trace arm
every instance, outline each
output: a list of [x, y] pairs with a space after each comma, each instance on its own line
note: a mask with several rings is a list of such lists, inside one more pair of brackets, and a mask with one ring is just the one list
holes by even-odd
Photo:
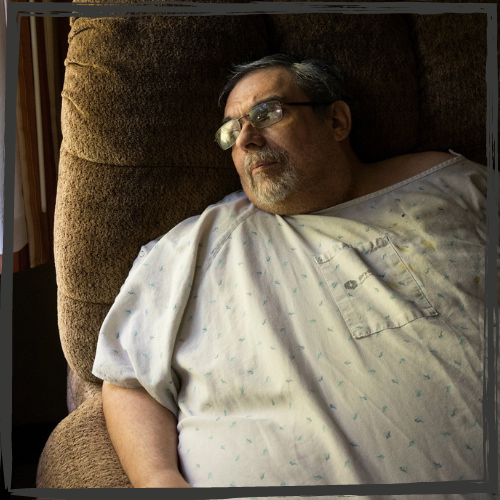
[[158, 488], [172, 487], [179, 488], [187, 488], [191, 487], [184, 479], [178, 469], [177, 442], [178, 444], [177, 421], [173, 414], [154, 399], [143, 388], [133, 389], [123, 388], [104, 381], [102, 390], [103, 408], [107, 426], [110, 437], [125, 472], [135, 488], [153, 487]]

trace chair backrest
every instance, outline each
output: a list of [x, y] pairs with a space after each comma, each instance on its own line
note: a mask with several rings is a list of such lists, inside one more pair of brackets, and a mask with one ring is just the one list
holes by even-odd
[[345, 83], [359, 103], [359, 134], [352, 139], [355, 151], [363, 161], [374, 161], [410, 152], [453, 149], [476, 161], [485, 163], [486, 63], [486, 16], [477, 14], [405, 15], [332, 14], [171, 17], [72, 18], [63, 95], [62, 128], [63, 132], [55, 223], [55, 253], [58, 289], [59, 328], [64, 352], [71, 368], [85, 380], [96, 381], [91, 372], [100, 326], [142, 245], [241, 187], [229, 153], [219, 149], [213, 138], [224, 111], [217, 107], [217, 98], [231, 64], [276, 52], [291, 52], [304, 57], [317, 56], [332, 60], [344, 71]]

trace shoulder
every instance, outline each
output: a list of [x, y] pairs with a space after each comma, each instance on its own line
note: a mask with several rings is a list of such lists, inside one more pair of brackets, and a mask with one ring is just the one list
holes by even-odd
[[184, 220], [176, 225], [168, 234], [190, 231], [211, 231], [216, 225], [220, 230], [233, 224], [234, 220], [247, 215], [253, 206], [246, 196], [244, 192], [240, 190], [226, 196], [221, 200], [206, 207], [202, 213]]
[[384, 180], [387, 186], [401, 182], [428, 170], [449, 160], [457, 158], [457, 156], [446, 152], [434, 151], [403, 155], [382, 161], [378, 165], [379, 173]]
[[417, 175], [446, 161], [456, 158], [456, 156], [447, 152], [433, 151], [425, 152], [404, 155], [396, 157], [390, 160], [397, 169], [407, 178]]
[[201, 214], [187, 219], [181, 222], [164, 235], [162, 239], [169, 240], [184, 240], [193, 243], [194, 241], [215, 244], [218, 239], [226, 237], [244, 220], [257, 210], [257, 209], [248, 199], [242, 191], [230, 194], [218, 202], [208, 206]]
[[446, 152], [434, 151], [431, 151], [406, 155], [402, 157], [403, 164], [410, 174], [410, 176], [414, 176], [449, 160], [456, 158], [457, 156]]
[[158, 238], [142, 246], [139, 255], [134, 262], [134, 267], [140, 259], [148, 258], [155, 259], [155, 255], [163, 259], [167, 255], [175, 255], [175, 259], [185, 259], [189, 261], [193, 259], [210, 259], [213, 254], [213, 249], [220, 247], [237, 227], [254, 213], [259, 211], [242, 192], [238, 191], [227, 196], [218, 202], [208, 206], [201, 214], [188, 218], [180, 222]]
[[409, 179], [458, 156], [449, 153], [436, 151], [408, 154], [399, 156], [380, 161], [372, 164], [366, 164], [359, 176], [359, 186], [357, 196], [362, 196], [394, 185]]

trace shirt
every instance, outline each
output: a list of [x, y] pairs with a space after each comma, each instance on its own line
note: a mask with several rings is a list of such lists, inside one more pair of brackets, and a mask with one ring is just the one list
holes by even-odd
[[196, 487], [279, 486], [477, 480], [483, 478], [482, 403], [483, 392], [485, 248], [486, 236], [486, 168], [459, 156], [388, 188], [310, 215], [276, 216], [256, 208], [241, 191], [176, 226], [169, 233], [143, 247], [101, 328], [93, 374], [123, 387], [143, 387], [178, 418], [180, 468], [189, 483]]

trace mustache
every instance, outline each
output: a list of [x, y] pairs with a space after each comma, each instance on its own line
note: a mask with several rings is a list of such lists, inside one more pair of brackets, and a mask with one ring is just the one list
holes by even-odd
[[283, 164], [287, 161], [287, 156], [283, 151], [266, 147], [256, 151], [250, 151], [245, 155], [244, 166], [246, 172], [249, 173], [252, 166], [260, 162], [265, 161], [273, 161], [278, 163]]

